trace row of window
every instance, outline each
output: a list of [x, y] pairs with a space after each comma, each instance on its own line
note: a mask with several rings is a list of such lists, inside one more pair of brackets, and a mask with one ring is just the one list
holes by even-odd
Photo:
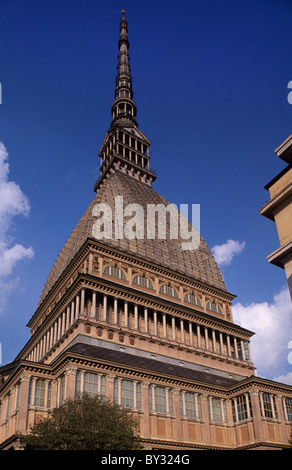
[[[114, 385], [114, 402], [122, 406], [134, 409], [141, 409], [141, 384], [130, 380], [115, 378]], [[78, 370], [76, 373], [76, 382], [75, 395], [77, 396], [81, 393], [87, 393], [91, 396], [99, 394], [105, 397], [106, 393], [106, 379], [104, 375], [88, 372], [83, 372]], [[173, 414], [173, 393], [172, 389], [155, 385], [150, 385], [148, 394], [149, 400], [149, 410], [161, 413]], [[31, 378], [29, 392], [29, 404], [34, 406], [50, 408], [51, 404], [51, 381], [40, 379], [32, 380]], [[201, 395], [189, 392], [180, 392], [180, 407], [182, 415], [191, 418], [202, 418], [201, 403]], [[232, 399], [232, 413], [234, 422], [242, 421], [252, 417], [252, 410], [251, 406], [250, 395], [247, 393]], [[262, 416], [266, 418], [278, 419], [278, 414], [275, 396], [271, 394], [261, 392], [259, 395], [259, 401]], [[209, 419], [215, 422], [227, 422], [226, 401], [222, 399], [213, 398], [208, 401]], [[284, 413], [286, 420], [292, 422], [292, 398], [284, 398], [283, 405]], [[63, 403], [64, 395], [65, 376], [62, 376], [60, 383], [59, 403]]]
[[[141, 382], [119, 378], [114, 378], [114, 402], [129, 409], [142, 410]], [[167, 387], [151, 384], [148, 388], [148, 396], [149, 412], [174, 415], [174, 401], [173, 390]], [[82, 371], [76, 371], [75, 393], [76, 397], [83, 393], [93, 396], [97, 395], [106, 396], [106, 375]], [[39, 378], [30, 378], [28, 405], [42, 408], [51, 408], [51, 393], [52, 381]], [[196, 419], [202, 419], [202, 395], [187, 391], [180, 391], [179, 395], [181, 416]], [[252, 418], [252, 408], [249, 392], [232, 399], [232, 412], [234, 424]], [[214, 397], [207, 397], [209, 421], [217, 423], [228, 423], [227, 415], [226, 400]], [[278, 419], [278, 411], [275, 396], [269, 393], [259, 392], [259, 403], [262, 417], [270, 419]], [[5, 401], [5, 416], [1, 416], [6, 421], [12, 412], [19, 409], [20, 399], [20, 387], [18, 386], [14, 406], [11, 402], [11, 395], [8, 395]], [[283, 397], [282, 403], [285, 421], [292, 423], [292, 398]], [[65, 374], [60, 379], [58, 393], [58, 402], [60, 406], [63, 402], [65, 397]]]
[[[104, 274], [115, 277], [119, 279], [126, 280], [126, 277], [124, 271], [116, 266], [111, 265], [104, 268]], [[154, 290], [153, 284], [148, 277], [141, 275], [136, 275], [133, 280], [133, 284]], [[169, 285], [161, 285], [159, 292], [178, 299], [178, 293], [174, 287]], [[201, 306], [201, 303], [199, 299], [196, 295], [188, 293], [183, 300], [194, 305]], [[222, 313], [222, 310], [218, 304], [214, 302], [208, 302], [206, 307], [207, 309], [216, 313]]]

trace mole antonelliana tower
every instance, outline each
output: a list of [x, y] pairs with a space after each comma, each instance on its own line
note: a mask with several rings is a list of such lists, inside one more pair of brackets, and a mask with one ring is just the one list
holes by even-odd
[[[163, 215], [163, 208], [169, 208], [169, 202], [152, 188], [157, 175], [151, 168], [149, 149], [151, 143], [139, 128], [136, 119], [137, 109], [134, 101], [129, 59], [129, 44], [126, 18], [123, 10], [120, 24], [118, 68], [110, 129], [106, 132], [100, 151], [100, 176], [94, 187], [95, 196], [66, 242], [55, 262], [45, 284], [36, 310], [27, 324], [31, 331], [30, 338], [13, 362], [0, 368], [0, 449], [18, 448], [17, 432], [24, 433], [51, 409], [80, 393], [100, 394], [129, 409], [139, 419], [141, 436], [145, 449], [205, 449], [284, 448], [289, 446], [292, 417], [292, 387], [257, 377], [251, 356], [250, 339], [254, 333], [233, 323], [231, 303], [235, 296], [227, 291], [222, 276], [209, 248], [201, 237], [194, 249], [184, 249], [181, 231], [177, 237], [171, 235], [172, 223], [171, 214], [165, 213], [165, 236], [160, 236], [156, 228], [143, 236], [139, 230], [129, 230], [129, 209], [134, 209], [139, 215], [133, 220], [143, 228], [150, 206]], [[97, 224], [101, 208], [106, 214], [102, 226]], [[102, 227], [104, 237], [98, 237]]]

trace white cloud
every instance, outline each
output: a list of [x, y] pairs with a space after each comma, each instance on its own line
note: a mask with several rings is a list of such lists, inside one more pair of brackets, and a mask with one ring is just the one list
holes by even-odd
[[221, 245], [216, 245], [212, 248], [212, 252], [216, 261], [219, 266], [228, 265], [230, 264], [234, 256], [241, 253], [243, 250], [245, 246], [245, 242], [241, 242], [229, 239], [226, 243], [225, 243]]
[[244, 306], [240, 303], [234, 304], [233, 309], [234, 319], [240, 321], [241, 326], [254, 332], [255, 334], [251, 340], [251, 350], [253, 362], [257, 368], [257, 375], [258, 375], [281, 382], [292, 384], [292, 369], [292, 365], [289, 365], [288, 358], [289, 351], [288, 345], [292, 339], [292, 304], [288, 288], [286, 287], [275, 295], [272, 303], [265, 302], [259, 303], [254, 303]]
[[275, 382], [284, 383], [290, 385], [292, 385], [292, 372], [289, 372], [285, 375], [281, 375], [277, 377], [273, 377], [275, 378], [273, 380], [277, 381]]
[[4, 309], [8, 297], [14, 289], [17, 283], [17, 278], [11, 279], [13, 270], [18, 262], [26, 258], [31, 258], [35, 255], [32, 247], [26, 248], [22, 245], [18, 243], [12, 245], [12, 240], [8, 234], [13, 218], [18, 215], [27, 216], [30, 210], [29, 201], [18, 185], [13, 181], [9, 181], [9, 173], [8, 154], [4, 144], [0, 141], [0, 313]]

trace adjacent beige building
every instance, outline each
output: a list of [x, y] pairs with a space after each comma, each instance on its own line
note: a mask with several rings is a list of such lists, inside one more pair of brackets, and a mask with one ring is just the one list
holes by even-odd
[[[139, 420], [144, 449], [282, 449], [289, 446], [292, 421], [292, 387], [256, 376], [250, 346], [252, 332], [234, 323], [232, 313], [233, 294], [229, 293], [211, 252], [201, 237], [198, 248], [190, 250], [183, 249], [183, 236], [171, 237], [168, 231], [173, 228], [173, 219], [165, 217], [167, 237], [158, 236], [157, 231], [144, 236], [121, 236], [121, 230], [129, 221], [126, 210], [138, 204], [138, 222], [142, 223], [149, 207], [168, 207], [168, 202], [151, 187], [157, 176], [150, 166], [149, 148], [151, 143], [138, 128], [129, 65], [127, 23], [123, 12], [120, 27], [118, 73], [116, 83], [115, 100], [112, 106], [112, 124], [106, 134], [100, 150], [100, 176], [94, 188], [96, 195], [62, 249], [46, 281], [36, 311], [28, 322], [32, 336], [13, 362], [0, 368], [0, 449], [18, 448], [17, 433], [27, 433], [30, 426], [47, 416], [50, 410], [82, 392], [100, 394], [129, 409]], [[109, 213], [104, 223], [108, 231], [108, 238], [98, 238], [97, 212], [102, 207]]]
[[268, 256], [268, 261], [273, 264], [284, 269], [286, 273], [290, 294], [292, 300], [292, 134], [276, 149], [276, 155], [288, 164], [271, 182], [264, 187], [269, 191], [270, 196], [270, 200], [260, 209], [260, 213], [264, 216], [275, 222], [280, 243], [280, 247]]

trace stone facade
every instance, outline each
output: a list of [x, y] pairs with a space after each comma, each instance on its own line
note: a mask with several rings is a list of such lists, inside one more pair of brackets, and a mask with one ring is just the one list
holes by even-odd
[[272, 181], [268, 183], [265, 187], [269, 192], [270, 196], [270, 200], [259, 210], [262, 215], [275, 222], [280, 243], [280, 247], [268, 256], [268, 261], [273, 264], [285, 270], [286, 275], [291, 297], [292, 298], [292, 213], [292, 134], [276, 149], [276, 155], [288, 164]]

